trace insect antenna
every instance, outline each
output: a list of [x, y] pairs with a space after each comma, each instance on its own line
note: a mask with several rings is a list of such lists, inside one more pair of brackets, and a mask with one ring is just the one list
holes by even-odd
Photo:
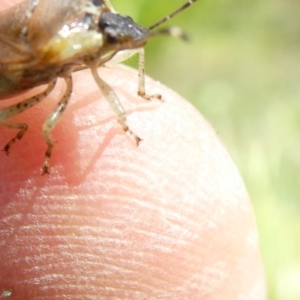
[[175, 26], [173, 26], [171, 27], [158, 30], [155, 31], [150, 33], [150, 36], [151, 38], [156, 36], [163, 35], [168, 35], [174, 37], [179, 38], [185, 41], [188, 41], [189, 39], [189, 37], [187, 33], [179, 27]]
[[190, 6], [195, 2], [198, 0], [189, 0], [179, 8], [170, 14], [158, 21], [149, 27], [147, 28], [151, 31], [159, 26], [164, 23], [171, 19], [175, 16], [180, 13], [184, 10]]

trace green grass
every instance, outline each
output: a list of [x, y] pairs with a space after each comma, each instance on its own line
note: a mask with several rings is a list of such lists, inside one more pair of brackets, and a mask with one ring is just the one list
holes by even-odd
[[[223, 140], [242, 174], [252, 200], [260, 234], [262, 254], [266, 270], [270, 300], [300, 300], [300, 130], [300, 1], [294, 0], [281, 1], [277, 0], [252, 1], [240, 0], [201, 0], [167, 24], [179, 25], [189, 33], [191, 38], [190, 44], [163, 36], [152, 41], [147, 46], [146, 66], [147, 74], [169, 86], [191, 101], [211, 123]], [[134, 0], [130, 1], [114, 0], [113, 2], [121, 13], [130, 15], [141, 24], [148, 26], [181, 5], [186, 0]]]

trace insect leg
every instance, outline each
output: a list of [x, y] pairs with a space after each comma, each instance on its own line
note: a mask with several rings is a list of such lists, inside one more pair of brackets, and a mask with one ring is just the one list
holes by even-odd
[[140, 48], [138, 52], [139, 56], [139, 68], [138, 70], [139, 74], [138, 91], [138, 95], [145, 99], [149, 101], [155, 98], [162, 101], [162, 99], [161, 95], [157, 94], [151, 95], [147, 95], [145, 89], [145, 55], [144, 48]]
[[140, 140], [141, 142], [141, 138], [131, 131], [126, 122], [126, 114], [123, 107], [114, 91], [105, 81], [100, 78], [96, 68], [91, 68], [91, 71], [94, 79], [97, 84], [108, 102], [111, 108], [116, 115], [120, 124], [125, 132], [129, 134], [131, 137], [135, 139], [137, 145], [138, 147]]
[[160, 94], [148, 95], [146, 94], [145, 87], [145, 57], [144, 48], [140, 48], [138, 49], [134, 49], [126, 50], [118, 52], [115, 56], [106, 63], [104, 64], [108, 66], [113, 65], [122, 62], [128, 59], [134, 55], [137, 54], [139, 55], [139, 65], [138, 69], [139, 75], [138, 73], [139, 78], [138, 85], [138, 95], [145, 99], [149, 101], [153, 99], [154, 98], [163, 101], [161, 96]]
[[42, 175], [47, 174], [45, 173], [49, 174], [49, 163], [53, 147], [54, 147], [55, 142], [52, 137], [51, 133], [54, 128], [60, 119], [67, 106], [69, 100], [72, 92], [73, 86], [73, 84], [72, 77], [70, 76], [64, 78], [66, 83], [66, 90], [56, 107], [56, 108], [52, 113], [47, 119], [43, 125], [43, 129], [42, 129], [44, 137], [48, 146], [45, 153], [45, 157], [43, 167]]
[[18, 103], [4, 108], [0, 110], [0, 124], [6, 127], [19, 130], [16, 136], [7, 143], [3, 149], [9, 156], [9, 151], [11, 147], [16, 141], [21, 139], [27, 131], [28, 127], [27, 123], [20, 123], [5, 121], [9, 118], [19, 114], [20, 113], [27, 110], [43, 100], [43, 99], [49, 95], [55, 86], [56, 79], [48, 84], [46, 90], [34, 96], [24, 100]]

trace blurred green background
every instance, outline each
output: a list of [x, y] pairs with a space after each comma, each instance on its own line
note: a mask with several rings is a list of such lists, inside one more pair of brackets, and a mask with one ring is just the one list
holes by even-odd
[[[300, 0], [253, 0], [200, 0], [166, 25], [179, 25], [190, 34], [191, 40], [188, 44], [173, 38], [159, 37], [149, 42], [146, 48], [146, 71], [148, 75], [172, 88], [193, 103], [210, 122], [224, 142], [241, 172], [252, 200], [260, 233], [262, 254], [265, 266], [270, 300], [300, 300], [300, 139]], [[111, 0], [120, 13], [130, 15], [140, 24], [148, 26], [180, 6], [186, 0]], [[129, 63], [134, 66], [135, 61]]]

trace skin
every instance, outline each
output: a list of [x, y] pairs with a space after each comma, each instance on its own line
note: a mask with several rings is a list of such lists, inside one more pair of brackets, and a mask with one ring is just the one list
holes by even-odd
[[[100, 74], [116, 91], [128, 113], [128, 123], [131, 129], [143, 139], [139, 147], [123, 132], [88, 71], [74, 73], [74, 88], [71, 103], [53, 134], [57, 142], [51, 158], [51, 175], [41, 176], [41, 167], [46, 146], [41, 134], [42, 123], [54, 107], [64, 87], [61, 81], [51, 96], [35, 107], [13, 119], [29, 122], [29, 132], [12, 147], [10, 156], [1, 155], [0, 220], [0, 292], [11, 289], [12, 295], [9, 299], [212, 299], [241, 299], [254, 300], [266, 299], [263, 271], [258, 244], [257, 232], [250, 202], [242, 180], [230, 156], [209, 124], [188, 102], [169, 89], [147, 78], [147, 91], [163, 95], [164, 103], [157, 101], [147, 102], [136, 96], [137, 71], [120, 66], [115, 68], [100, 68]], [[0, 144], [4, 145], [13, 136], [12, 130], [1, 128]], [[2, 101], [3, 106], [13, 101]]]

